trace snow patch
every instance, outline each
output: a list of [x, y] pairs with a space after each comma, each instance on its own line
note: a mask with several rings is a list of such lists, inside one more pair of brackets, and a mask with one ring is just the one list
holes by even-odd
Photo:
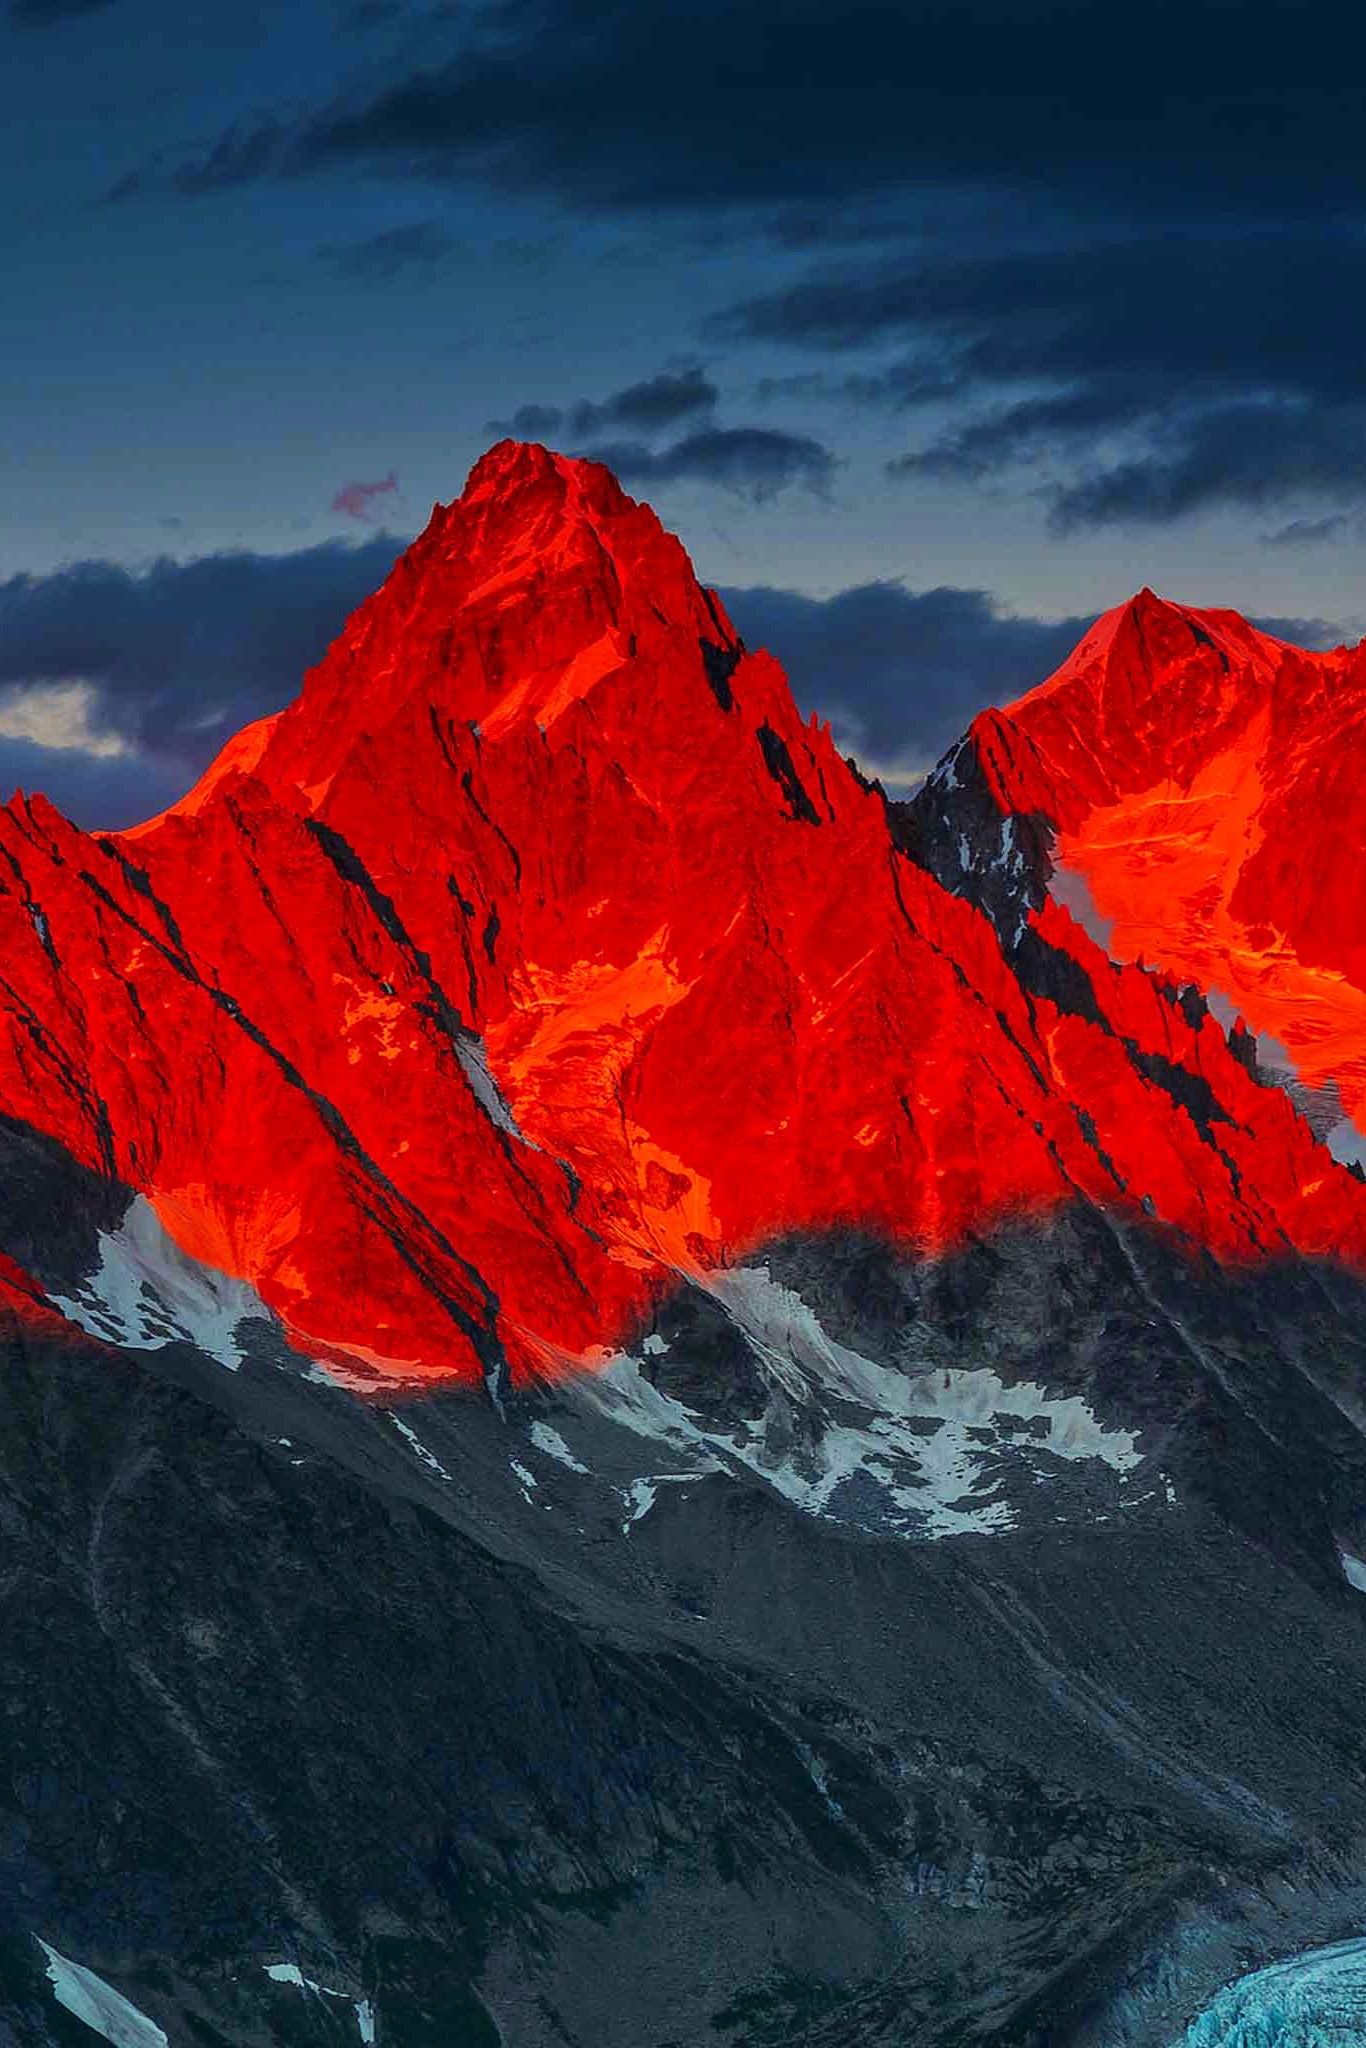
[[631, 1513], [622, 1525], [623, 1533], [629, 1531], [631, 1524], [642, 1519], [654, 1505], [658, 1486], [662, 1484], [691, 1480], [698, 1475], [693, 1470], [679, 1473], [658, 1473], [647, 1479], [638, 1479], [625, 1489], [620, 1489], [622, 1498], [631, 1507]]
[[450, 1474], [436, 1457], [421, 1441], [411, 1427], [394, 1412], [390, 1410], [385, 1412], [425, 1465], [445, 1481], [452, 1483]]
[[587, 1474], [589, 1469], [576, 1457], [557, 1430], [542, 1421], [535, 1421], [530, 1426], [529, 1435], [533, 1444], [544, 1453], [578, 1474]]
[[123, 1348], [153, 1350], [178, 1341], [189, 1342], [228, 1368], [236, 1371], [245, 1355], [235, 1335], [243, 1319], [270, 1320], [270, 1312], [251, 1284], [221, 1273], [183, 1253], [164, 1228], [150, 1202], [140, 1194], [134, 1198], [117, 1229], [99, 1236], [100, 1266], [69, 1296], [51, 1295], [54, 1305], [70, 1320], [94, 1336]]
[[1345, 1166], [1354, 1164], [1366, 1168], [1366, 1136], [1356, 1125], [1351, 1118], [1343, 1117], [1329, 1129], [1325, 1141], [1331, 1155], [1337, 1163]]
[[966, 742], [960, 739], [931, 772], [927, 780], [927, 785], [931, 790], [951, 792], [959, 788], [960, 784], [956, 769], [957, 760]]
[[457, 1056], [472, 1090], [484, 1111], [497, 1128], [526, 1144], [532, 1145], [521, 1131], [489, 1065], [487, 1055], [482, 1039], [474, 1035], [460, 1037], [456, 1046]]
[[35, 1935], [47, 1958], [47, 1975], [58, 2003], [116, 2048], [168, 2048], [168, 2038], [164, 2031], [93, 1971], [60, 1955], [49, 1943]]
[[640, 1519], [649, 1511], [656, 1497], [655, 1486], [652, 1480], [637, 1479], [624, 1493], [623, 1497], [631, 1507], [631, 1512], [623, 1526], [623, 1530], [628, 1529], [631, 1523]]
[[1080, 927], [1109, 957], [1113, 957], [1113, 919], [1102, 916], [1095, 902], [1088, 878], [1082, 872], [1070, 870], [1059, 865], [1054, 867], [1048, 883], [1048, 893], [1066, 909]]
[[539, 1491], [539, 1482], [528, 1468], [514, 1458], [509, 1460], [510, 1467], [519, 1484], [519, 1488], [528, 1504], [534, 1505], [533, 1491]]
[[1350, 1585], [1358, 1590], [1366, 1592], [1366, 1563], [1351, 1553], [1340, 1549], [1339, 1558], [1344, 1575]]
[[[1066, 1460], [1097, 1458], [1122, 1474], [1142, 1462], [1135, 1437], [1128, 1431], [1105, 1429], [1079, 1396], [1053, 1396], [1035, 1382], [1009, 1386], [988, 1368], [955, 1368], [914, 1378], [875, 1363], [831, 1340], [799, 1295], [773, 1281], [766, 1267], [715, 1272], [706, 1282], [743, 1330], [772, 1379], [794, 1399], [810, 1406], [812, 1395], [832, 1396], [855, 1411], [855, 1419], [829, 1425], [804, 1458], [767, 1456], [764, 1421], [751, 1425], [746, 1460], [784, 1494], [813, 1512], [827, 1511], [841, 1486], [863, 1471], [882, 1488], [891, 1516], [934, 1536], [1009, 1529], [1016, 1524], [1012, 1507], [983, 1488], [983, 1466], [1007, 1448], [1032, 1445]], [[998, 1417], [1034, 1426], [1028, 1438], [1017, 1431], [1001, 1438]]]
[[306, 1993], [351, 2004], [356, 2020], [360, 2038], [366, 2048], [372, 2048], [377, 2038], [377, 2024], [374, 2004], [367, 1998], [353, 1999], [350, 1993], [327, 1986], [304, 1975], [295, 1962], [263, 1965], [266, 1976], [276, 1983], [289, 1985]]
[[840, 1520], [870, 1520], [889, 1531], [922, 1538], [1004, 1532], [1016, 1526], [1016, 1511], [998, 1489], [1003, 1470], [1027, 1458], [1041, 1484], [1057, 1473], [1050, 1460], [1099, 1462], [1123, 1477], [1143, 1462], [1134, 1434], [1105, 1426], [1079, 1395], [1055, 1395], [1033, 1381], [1009, 1385], [988, 1368], [955, 1368], [914, 1376], [883, 1366], [832, 1340], [798, 1294], [774, 1281], [765, 1266], [713, 1272], [701, 1282], [743, 1331], [771, 1391], [764, 1414], [731, 1423], [714, 1422], [653, 1387], [630, 1354], [618, 1354], [601, 1372], [579, 1383], [576, 1395], [619, 1425], [669, 1450], [670, 1472], [642, 1475], [622, 1496], [633, 1509], [625, 1528], [650, 1510], [658, 1483], [724, 1470], [754, 1476], [807, 1512]]

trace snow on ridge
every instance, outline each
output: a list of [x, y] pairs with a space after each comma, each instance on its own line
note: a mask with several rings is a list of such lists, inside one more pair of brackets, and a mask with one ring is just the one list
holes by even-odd
[[92, 1335], [126, 1349], [155, 1350], [177, 1341], [189, 1342], [231, 1370], [237, 1370], [245, 1355], [235, 1335], [240, 1322], [247, 1319], [270, 1319], [270, 1311], [250, 1283], [229, 1276], [189, 1256], [176, 1245], [145, 1196], [135, 1195], [116, 1230], [99, 1233], [100, 1266], [68, 1296], [49, 1296], [62, 1314]]
[[116, 2048], [169, 2048], [167, 2033], [91, 1969], [67, 1959], [40, 1936], [33, 1936], [47, 1957], [46, 1973], [58, 2003]]
[[1122, 1478], [1143, 1461], [1134, 1433], [1105, 1425], [1079, 1395], [1054, 1395], [1034, 1381], [1008, 1385], [988, 1367], [940, 1369], [915, 1377], [881, 1365], [831, 1339], [799, 1294], [773, 1280], [767, 1267], [756, 1265], [715, 1271], [698, 1282], [721, 1303], [744, 1334], [780, 1404], [813, 1422], [794, 1447], [789, 1425], [770, 1437], [770, 1413], [730, 1425], [710, 1421], [652, 1385], [629, 1354], [620, 1354], [601, 1372], [580, 1383], [578, 1393], [604, 1416], [668, 1450], [671, 1471], [644, 1475], [622, 1494], [633, 1511], [625, 1527], [650, 1510], [658, 1483], [723, 1470], [752, 1474], [809, 1513], [845, 1520], [848, 1486], [875, 1500], [877, 1525], [906, 1535], [935, 1539], [963, 1533], [1003, 1533], [1017, 1526], [1016, 1510], [983, 1481], [1005, 1452], [1102, 1463]]

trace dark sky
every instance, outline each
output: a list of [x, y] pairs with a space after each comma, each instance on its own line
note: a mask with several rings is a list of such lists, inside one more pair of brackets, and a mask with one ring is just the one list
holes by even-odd
[[982, 704], [1037, 681], [1096, 613], [1146, 583], [1187, 602], [1233, 605], [1319, 641], [1359, 636], [1366, 619], [1357, 579], [1366, 527], [1366, 120], [1361, 17], [1299, 0], [1156, 0], [1119, 10], [1088, 0], [821, 0], [428, 0], [0, 0], [0, 418], [0, 779], [45, 787], [86, 823], [122, 823], [174, 796], [228, 731], [291, 694], [300, 672], [492, 438], [510, 430], [604, 458], [678, 530], [752, 644], [767, 643], [871, 766], [913, 776]]

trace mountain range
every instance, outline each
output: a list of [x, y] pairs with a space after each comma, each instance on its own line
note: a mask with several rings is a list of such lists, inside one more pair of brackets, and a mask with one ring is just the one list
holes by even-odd
[[1301, 651], [1237, 618], [1140, 595], [1100, 619], [1060, 671], [1011, 706], [983, 713], [908, 802], [893, 799], [796, 708], [777, 662], [747, 647], [676, 541], [598, 465], [503, 441], [485, 456], [278, 714], [245, 729], [180, 803], [130, 832], [84, 834], [36, 795], [0, 810], [0, 1291], [7, 1422], [0, 1436], [6, 1696], [0, 1727], [0, 2043], [345, 2041], [587, 2048], [872, 2048], [1164, 2048], [1229, 1977], [1359, 1929], [1366, 1898], [1366, 1743], [1354, 1705], [1366, 1673], [1366, 968], [1353, 797], [1366, 771], [1366, 650]]

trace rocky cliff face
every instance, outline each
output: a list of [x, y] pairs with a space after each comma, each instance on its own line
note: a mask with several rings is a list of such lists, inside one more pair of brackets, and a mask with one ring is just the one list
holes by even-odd
[[[0, 812], [0, 1514], [6, 1686], [0, 1725], [0, 2044], [350, 2042], [406, 2048], [769, 2048], [1157, 2048], [1241, 1967], [1358, 1931], [1365, 1905], [1366, 1185], [1325, 1145], [1327, 1080], [1350, 1102], [1350, 1068], [1295, 1069], [1222, 1011], [1234, 968], [1205, 969], [1262, 889], [1281, 967], [1341, 992], [1356, 968], [1266, 839], [1357, 741], [1344, 699], [1356, 657], [1296, 655], [1230, 618], [1135, 600], [1034, 697], [980, 720], [911, 806], [889, 805], [794, 707], [775, 663], [746, 649], [659, 523], [598, 468], [506, 443], [487, 456], [280, 714], [243, 734], [180, 805], [133, 833], [87, 838], [35, 797]], [[1180, 870], [1166, 951], [1119, 942], [1126, 902]], [[1235, 755], [1276, 792], [1225, 820]]]
[[[1111, 965], [1045, 893], [1025, 903], [1032, 816], [1072, 830], [1075, 819], [1017, 747], [1010, 719], [980, 722], [969, 743], [983, 787], [970, 818], [950, 804], [918, 860], [900, 850], [882, 798], [795, 709], [775, 662], [747, 652], [673, 540], [598, 467], [510, 443], [495, 448], [348, 626], [289, 710], [245, 732], [172, 812], [120, 837], [85, 838], [38, 798], [1, 813], [0, 1106], [138, 1192], [178, 1250], [251, 1289], [306, 1353], [376, 1382], [543, 1373], [620, 1342], [677, 1276], [713, 1271], [783, 1232], [856, 1225], [922, 1254], [953, 1248], [1019, 1210], [1038, 1215], [1078, 1198], [1153, 1219], [1227, 1258], [1287, 1247], [1356, 1257], [1366, 1249], [1366, 1198], [1279, 1095], [1258, 1087], [1216, 1021], [1166, 983]], [[1191, 713], [1223, 731], [1203, 694]]]
[[[1203, 989], [1227, 1019], [1237, 1012], [1263, 1040], [1262, 1063], [1301, 1090], [1301, 1104], [1337, 1133], [1333, 1150], [1356, 1159], [1366, 1130], [1366, 964], [1353, 833], [1363, 767], [1366, 661], [1360, 648], [1310, 654], [1254, 629], [1233, 613], [1176, 607], [1146, 591], [1100, 620], [1057, 674], [1008, 709], [976, 720], [957, 758], [962, 775], [975, 779], [996, 829], [1032, 829], [1047, 842], [1053, 897], [1077, 910], [1115, 959], [1144, 962]], [[1040, 903], [1041, 916], [1058, 930], [1057, 910]]]

